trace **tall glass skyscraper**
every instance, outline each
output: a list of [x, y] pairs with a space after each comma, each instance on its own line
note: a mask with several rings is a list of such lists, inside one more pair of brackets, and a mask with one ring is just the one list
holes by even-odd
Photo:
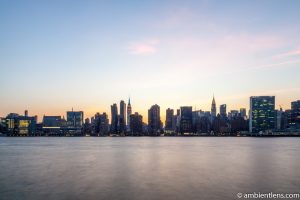
[[151, 107], [148, 111], [148, 130], [150, 134], [158, 135], [162, 127], [161, 126], [160, 111], [160, 107], [156, 104], [152, 106]]
[[113, 133], [117, 133], [118, 131], [118, 111], [117, 104], [113, 104], [112, 106], [111, 104], [111, 132]]
[[193, 131], [192, 126], [192, 107], [190, 106], [183, 106], [182, 108], [181, 106], [180, 115], [180, 132], [183, 133], [191, 133]]
[[295, 101], [291, 102], [291, 125], [296, 128], [300, 128], [300, 100]]
[[227, 113], [226, 104], [222, 104], [221, 106], [220, 104], [220, 114], [221, 118], [226, 119], [227, 117]]
[[166, 110], [166, 117], [165, 126], [165, 130], [172, 130], [173, 128], [173, 122], [174, 110], [169, 108]]
[[251, 97], [250, 98], [250, 114], [249, 127], [249, 131], [252, 133], [257, 133], [261, 131], [271, 130], [275, 128], [275, 96], [253, 96]]
[[122, 100], [120, 103], [120, 115], [119, 122], [120, 128], [120, 132], [123, 133], [126, 131], [126, 105], [124, 101]]

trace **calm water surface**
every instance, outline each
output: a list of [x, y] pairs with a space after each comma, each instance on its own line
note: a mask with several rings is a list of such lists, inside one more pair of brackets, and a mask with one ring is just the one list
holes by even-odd
[[71, 138], [64, 137], [60, 138], [43, 137], [23, 138], [11, 138], [1, 137], [0, 142], [0, 199], [166, 199], [237, 199], [236, 194], [240, 192], [270, 192], [291, 193], [300, 192], [300, 138], [222, 138], [201, 137], [194, 138], [162, 137], [158, 138], [146, 137], [134, 138], [130, 137], [122, 138], [95, 138], [91, 137]]

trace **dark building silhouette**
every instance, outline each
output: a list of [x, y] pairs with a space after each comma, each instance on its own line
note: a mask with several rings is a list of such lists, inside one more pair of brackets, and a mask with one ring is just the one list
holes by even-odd
[[173, 120], [173, 130], [178, 133], [180, 128], [180, 109], [177, 109], [176, 111], [176, 115], [174, 115]]
[[230, 120], [235, 118], [238, 117], [239, 113], [239, 111], [237, 110], [232, 110], [228, 113], [228, 117]]
[[67, 111], [67, 126], [70, 127], [77, 128], [81, 128], [83, 125], [84, 114], [83, 111], [75, 111], [71, 110], [73, 111]]
[[113, 104], [111, 107], [111, 132], [113, 133], [117, 133], [118, 131], [118, 111], [117, 104]]
[[216, 116], [217, 114], [216, 108], [216, 104], [214, 96], [213, 97], [213, 98], [211, 106], [211, 123]]
[[143, 120], [142, 115], [139, 115], [136, 111], [135, 113], [130, 115], [130, 131], [131, 135], [142, 135], [143, 133]]
[[152, 106], [151, 107], [148, 111], [148, 131], [150, 135], [160, 135], [161, 130], [162, 126], [161, 120], [160, 117], [160, 107], [156, 104]]
[[61, 116], [43, 116], [43, 121], [42, 123], [44, 127], [61, 127], [62, 125], [62, 120]]
[[86, 118], [84, 123], [83, 126], [83, 134], [86, 135], [92, 135], [92, 126], [90, 122], [90, 119], [88, 118]]
[[197, 133], [198, 131], [198, 134], [200, 129], [199, 127], [200, 121], [202, 116], [203, 118], [204, 114], [204, 111], [200, 110], [195, 110], [197, 111], [193, 111], [192, 114], [192, 122], [193, 132]]
[[173, 124], [174, 122], [173, 117], [174, 119], [174, 110], [169, 108], [166, 110], [166, 114], [165, 129], [167, 131], [171, 131], [175, 130], [172, 128], [174, 128]]
[[291, 102], [291, 121], [290, 126], [294, 127], [292, 128], [300, 129], [300, 100], [295, 101]]
[[182, 108], [181, 106], [180, 113], [180, 133], [191, 133], [193, 132], [192, 125], [192, 107], [190, 106], [183, 106]]
[[109, 129], [109, 124], [108, 115], [104, 112], [103, 114], [97, 113], [95, 116], [93, 121], [94, 125], [94, 135], [100, 136], [104, 136], [108, 135]]
[[120, 109], [119, 124], [119, 129], [120, 133], [125, 133], [126, 131], [126, 105], [124, 101], [122, 100], [120, 103]]
[[240, 108], [240, 113], [241, 117], [246, 118], [247, 116], [246, 112], [246, 108]]
[[222, 104], [221, 106], [220, 104], [220, 115], [222, 119], [226, 119], [227, 117], [227, 108], [226, 104]]
[[279, 110], [275, 110], [275, 128], [277, 131], [281, 131], [285, 129], [287, 127], [286, 124], [287, 121], [285, 121], [286, 117], [285, 118], [285, 113], [282, 109], [281, 107]]
[[235, 135], [240, 132], [242, 131], [246, 131], [249, 130], [248, 127], [248, 122], [245, 118], [244, 116], [243, 118], [241, 114], [238, 114], [238, 115], [231, 118], [230, 123], [230, 128], [231, 126], [230, 133], [234, 135]]
[[214, 133], [214, 135], [220, 135], [224, 132], [222, 128], [227, 126], [226, 125], [226, 124], [224, 120], [223, 121], [220, 115], [221, 114], [218, 114], [214, 119], [212, 123], [212, 130]]
[[130, 129], [130, 116], [132, 113], [132, 109], [130, 99], [129, 97], [127, 108], [127, 126], [129, 131]]
[[40, 128], [37, 128], [37, 131], [41, 133], [40, 134], [51, 136], [59, 136], [63, 135], [63, 127], [66, 127], [66, 123], [64, 119], [63, 120], [61, 116], [43, 116], [43, 120]]
[[250, 110], [249, 131], [252, 133], [257, 133], [261, 131], [266, 131], [271, 130], [275, 128], [275, 96], [253, 96], [251, 97], [250, 98]]
[[211, 125], [210, 116], [204, 115], [205, 116], [201, 116], [199, 122], [197, 124], [197, 132], [200, 133], [209, 133], [211, 129]]

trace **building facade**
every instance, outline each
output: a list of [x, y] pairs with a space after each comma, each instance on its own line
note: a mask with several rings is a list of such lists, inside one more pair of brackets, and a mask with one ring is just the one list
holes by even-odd
[[127, 108], [127, 128], [129, 132], [130, 130], [130, 116], [132, 113], [132, 109], [130, 99], [129, 97]]
[[213, 97], [213, 98], [211, 106], [211, 121], [213, 121], [213, 120], [216, 116], [217, 115], [216, 104], [214, 96]]
[[126, 132], [126, 105], [124, 101], [122, 100], [121, 99], [120, 105], [120, 109], [119, 124], [119, 129], [120, 133], [122, 133]]
[[192, 117], [193, 116], [192, 111], [192, 107], [190, 106], [183, 106], [182, 108], [181, 106], [180, 113], [180, 133], [191, 133], [193, 132], [192, 121], [193, 120]]
[[169, 108], [166, 110], [166, 116], [165, 127], [165, 131], [171, 131], [175, 130], [173, 128], [173, 121], [174, 123], [173, 119], [174, 115], [174, 110]]
[[118, 131], [118, 111], [117, 104], [113, 104], [112, 106], [111, 104], [111, 127], [110, 131], [113, 133], [117, 133]]
[[104, 136], [108, 135], [109, 131], [109, 123], [108, 116], [105, 112], [101, 114], [99, 113], [96, 114], [93, 121], [94, 126], [93, 130], [94, 128], [94, 135], [103, 136]]
[[137, 135], [135, 136], [142, 135], [143, 135], [143, 119], [142, 115], [138, 115], [140, 114], [136, 112], [135, 113], [130, 115], [130, 122], [131, 120], [130, 127], [130, 131], [131, 135]]
[[68, 127], [77, 128], [81, 128], [83, 125], [84, 118], [84, 114], [83, 111], [75, 111], [71, 110], [73, 111], [67, 111], [67, 123]]
[[275, 96], [254, 96], [250, 97], [250, 113], [249, 128], [249, 132], [253, 133], [257, 133], [261, 131], [267, 131], [271, 130], [275, 128]]
[[227, 105], [226, 104], [222, 104], [221, 106], [220, 104], [220, 116], [222, 119], [226, 119], [227, 117]]
[[300, 129], [300, 100], [295, 101], [291, 102], [291, 126], [296, 129]]
[[162, 125], [160, 117], [160, 106], [159, 106], [156, 104], [152, 106], [151, 107], [148, 111], [148, 131], [150, 135], [159, 135], [161, 131]]

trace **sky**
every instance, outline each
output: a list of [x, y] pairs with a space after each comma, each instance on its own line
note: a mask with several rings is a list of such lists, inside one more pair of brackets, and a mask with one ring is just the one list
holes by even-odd
[[300, 0], [248, 0], [210, 1], [206, 0], [184, 1], [153, 0], [149, 1], [131, 0], [84, 1], [68, 0], [37, 0], [33, 1], [1, 0], [0, 5], [0, 117], [4, 117], [11, 112], [22, 114], [26, 108], [30, 115], [37, 115], [40, 122], [43, 115], [66, 115], [66, 110], [83, 110], [86, 117], [91, 117], [97, 112], [106, 112], [110, 115], [110, 106], [123, 100], [127, 102], [130, 95], [133, 112], [141, 113], [145, 122], [147, 121], [147, 110], [154, 104], [160, 105], [162, 119], [164, 123], [166, 107], [176, 109], [182, 106], [191, 106], [195, 109], [210, 110], [213, 95], [215, 96], [217, 107], [221, 104], [227, 104], [227, 109], [249, 108], [249, 96], [276, 95], [276, 108], [289, 109], [291, 101], [300, 99]]

